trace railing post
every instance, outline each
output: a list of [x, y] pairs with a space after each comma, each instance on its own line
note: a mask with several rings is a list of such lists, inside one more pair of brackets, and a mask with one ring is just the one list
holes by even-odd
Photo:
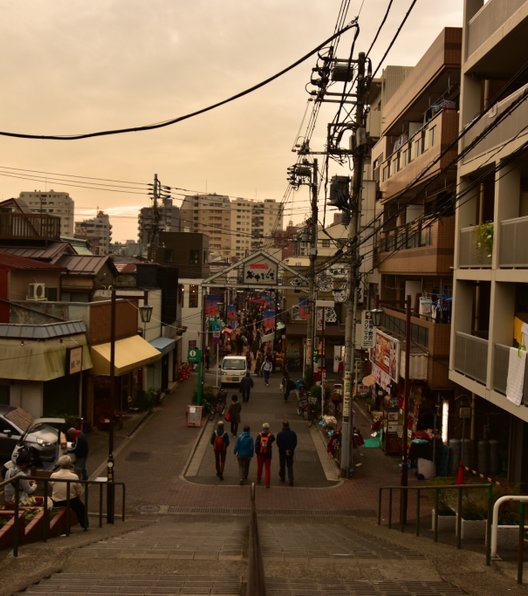
[[438, 520], [439, 498], [439, 490], [440, 490], [437, 486], [435, 489], [435, 506], [433, 519], [434, 535], [434, 542], [438, 542]]
[[421, 488], [419, 487], [415, 487], [416, 501], [416, 536], [420, 536], [420, 492]]
[[521, 501], [519, 511], [519, 542], [518, 546], [517, 567], [517, 583], [522, 585], [523, 581], [523, 574], [524, 552], [524, 542], [525, 508], [525, 503]]
[[458, 486], [457, 503], [457, 517], [456, 521], [457, 543], [457, 548], [460, 549], [461, 547], [461, 533], [462, 525], [461, 521], [462, 515], [462, 487]]
[[491, 563], [491, 530], [492, 526], [493, 504], [493, 486], [490, 484], [487, 490], [488, 498], [487, 516], [486, 525], [485, 547], [486, 563], [489, 566]]
[[17, 477], [14, 482], [15, 495], [14, 514], [14, 524], [13, 547], [13, 556], [18, 558], [19, 536], [20, 528], [19, 517], [20, 511], [19, 507], [20, 489], [19, 484], [19, 480]]

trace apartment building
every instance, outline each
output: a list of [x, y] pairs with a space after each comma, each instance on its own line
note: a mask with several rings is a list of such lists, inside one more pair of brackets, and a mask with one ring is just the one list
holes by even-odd
[[528, 251], [524, 243], [528, 235], [528, 105], [525, 101], [528, 89], [523, 48], [528, 35], [528, 0], [465, 0], [464, 7], [462, 69], [460, 104], [460, 138], [455, 236], [454, 280], [454, 307], [451, 336], [450, 379], [463, 387], [471, 409], [470, 438], [477, 448], [472, 461], [482, 473], [504, 473], [510, 481], [526, 487], [528, 472], [525, 460], [528, 449], [528, 370], [525, 366], [528, 324]]
[[48, 214], [59, 216], [61, 219], [61, 229], [60, 234], [64, 237], [69, 237], [73, 236], [74, 228], [74, 201], [67, 192], [57, 192], [52, 189], [48, 191], [24, 191], [19, 194], [19, 199], [23, 201], [33, 213]]
[[75, 223], [75, 237], [87, 240], [89, 244], [90, 248], [94, 255], [104, 256], [110, 254], [110, 245], [112, 238], [112, 226], [110, 223], [109, 216], [102, 211], [98, 211], [96, 217], [89, 219], [80, 221]]
[[[386, 361], [372, 357], [372, 366], [382, 403], [401, 407], [405, 386], [405, 353], [410, 339], [410, 382], [408, 431], [417, 431], [426, 422], [439, 428], [440, 420], [432, 421], [432, 414], [440, 412], [443, 402], [454, 404], [456, 386], [449, 378], [448, 369], [452, 284], [454, 219], [461, 42], [462, 33], [460, 28], [445, 28], [436, 38], [415, 67], [386, 67], [377, 88], [378, 95], [371, 103], [380, 114], [380, 136], [371, 153], [373, 176], [377, 183], [377, 201], [372, 213], [382, 213], [377, 224], [377, 240], [371, 260], [378, 273], [376, 292], [383, 313], [380, 332], [375, 338], [375, 354], [379, 342]], [[411, 296], [410, 316], [412, 325], [409, 339], [406, 333], [406, 297]]]
[[138, 230], [139, 252], [133, 253], [148, 257], [149, 245], [153, 238], [153, 233], [156, 228], [158, 233], [165, 232], [176, 232], [180, 231], [180, 209], [174, 205], [172, 199], [168, 198], [163, 198], [162, 202], [156, 209], [153, 207], [145, 207], [141, 209], [138, 218]]
[[282, 230], [283, 220], [283, 205], [272, 199], [266, 199], [263, 201], [253, 202], [252, 223], [252, 237], [253, 235], [252, 248], [253, 251], [271, 246], [274, 233], [278, 230]]
[[231, 230], [237, 230], [231, 237], [231, 253], [238, 258], [243, 258], [251, 252], [252, 244], [252, 225], [254, 202], [241, 198], [236, 198], [231, 201]]

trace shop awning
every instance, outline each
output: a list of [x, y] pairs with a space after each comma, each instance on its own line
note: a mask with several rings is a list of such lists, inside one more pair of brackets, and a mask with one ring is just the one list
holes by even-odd
[[165, 337], [159, 337], [149, 342], [155, 348], [163, 355], [167, 354], [169, 352], [174, 350], [177, 342], [181, 340], [181, 336], [177, 338], [173, 339]]
[[[115, 341], [115, 353], [114, 372], [116, 376], [120, 376], [135, 369], [153, 362], [161, 358], [161, 353], [148, 342], [138, 335], [126, 338]], [[93, 364], [93, 373], [97, 375], [110, 376], [110, 362], [111, 342], [90, 347]]]
[[92, 363], [85, 335], [76, 335], [58, 339], [40, 340], [0, 339], [0, 378], [24, 381], [37, 381], [44, 382], [67, 376], [66, 366], [67, 350], [73, 348], [82, 347], [82, 356], [80, 369], [85, 370], [92, 368]]

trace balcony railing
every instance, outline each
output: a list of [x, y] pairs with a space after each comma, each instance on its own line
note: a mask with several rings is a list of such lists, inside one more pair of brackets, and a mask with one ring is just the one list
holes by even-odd
[[518, 218], [505, 220], [500, 223], [499, 265], [502, 268], [523, 268], [528, 267], [528, 252], [526, 248], [526, 240], [528, 237], [528, 217], [522, 217]]
[[479, 246], [478, 235], [479, 226], [472, 226], [460, 229], [459, 248], [459, 268], [491, 268], [491, 253]]
[[[507, 380], [509, 361], [510, 347], [502, 344], [494, 344], [494, 351], [493, 374], [493, 386], [494, 390], [503, 395], [506, 395]], [[522, 403], [528, 406], [528, 367], [525, 368], [523, 395]]]
[[32, 213], [17, 213], [4, 210], [0, 212], [0, 239], [5, 240], [60, 240], [60, 229], [61, 221], [59, 217], [48, 214]]
[[455, 356], [454, 367], [456, 371], [481, 383], [486, 385], [488, 340], [483, 339], [463, 332], [456, 332], [455, 349]]
[[380, 252], [390, 252], [402, 249], [416, 248], [431, 245], [431, 229], [430, 225], [424, 226], [417, 224], [408, 224], [385, 232], [380, 242], [379, 249]]

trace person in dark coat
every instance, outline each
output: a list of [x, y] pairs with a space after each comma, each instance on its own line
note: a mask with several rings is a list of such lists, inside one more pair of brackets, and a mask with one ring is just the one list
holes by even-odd
[[297, 444], [297, 434], [291, 429], [287, 420], [284, 420], [282, 424], [282, 430], [277, 435], [277, 445], [279, 452], [279, 475], [281, 483], [286, 481], [286, 470], [288, 477], [289, 485], [294, 486], [294, 479], [293, 468], [294, 454]]
[[240, 486], [247, 482], [250, 463], [254, 453], [254, 448], [253, 439], [250, 434], [250, 426], [245, 425], [243, 431], [237, 438], [235, 443], [234, 452], [237, 457], [239, 466], [240, 476]]
[[74, 469], [75, 472], [81, 480], [88, 480], [88, 475], [86, 466], [89, 449], [87, 440], [85, 434], [81, 431], [72, 427], [68, 429], [67, 434], [68, 439], [72, 442], [72, 446], [67, 451], [75, 456]]
[[253, 379], [251, 377], [248, 371], [245, 376], [241, 380], [239, 384], [240, 391], [242, 395], [243, 402], [248, 402], [250, 397], [251, 390], [254, 385]]

